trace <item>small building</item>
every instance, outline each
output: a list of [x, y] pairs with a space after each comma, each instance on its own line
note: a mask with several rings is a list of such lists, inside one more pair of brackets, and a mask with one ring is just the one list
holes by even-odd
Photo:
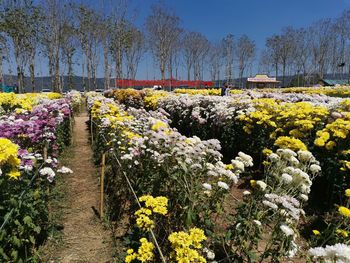
[[320, 81], [320, 85], [323, 86], [340, 86], [349, 85], [349, 84], [348, 80], [331, 79], [321, 79]]
[[263, 88], [276, 88], [280, 82], [275, 79], [277, 78], [272, 78], [265, 75], [264, 75], [259, 74], [254, 77], [250, 78], [247, 78], [247, 82], [246, 86], [248, 89]]

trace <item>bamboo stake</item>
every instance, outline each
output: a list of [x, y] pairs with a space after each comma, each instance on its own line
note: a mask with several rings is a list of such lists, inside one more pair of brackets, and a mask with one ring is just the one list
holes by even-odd
[[100, 217], [103, 218], [104, 214], [104, 186], [105, 168], [105, 153], [103, 153], [102, 158], [101, 174], [100, 183]]
[[91, 143], [93, 146], [93, 125], [92, 116], [91, 119], [90, 124], [91, 138]]
[[48, 157], [48, 155], [47, 144], [45, 144], [43, 151], [43, 155], [44, 161], [46, 161]]

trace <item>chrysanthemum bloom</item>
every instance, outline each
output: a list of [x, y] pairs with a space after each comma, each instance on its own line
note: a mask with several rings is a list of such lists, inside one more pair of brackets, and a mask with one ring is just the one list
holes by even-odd
[[345, 191], [345, 195], [346, 197], [350, 197], [350, 189], [346, 189]]
[[316, 230], [312, 230], [313, 234], [316, 236], [317, 236], [321, 235], [320, 231]]
[[348, 207], [340, 206], [338, 210], [340, 214], [346, 217], [350, 218], [350, 209], [346, 208]]

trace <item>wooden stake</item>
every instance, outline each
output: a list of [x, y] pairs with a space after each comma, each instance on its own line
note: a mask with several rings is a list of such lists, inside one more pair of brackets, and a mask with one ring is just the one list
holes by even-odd
[[105, 167], [105, 153], [103, 153], [102, 158], [101, 174], [100, 183], [100, 217], [103, 218], [104, 214], [104, 185]]
[[44, 161], [46, 161], [48, 157], [48, 155], [47, 144], [45, 144], [43, 151], [43, 155]]
[[93, 144], [93, 124], [92, 117], [90, 122], [91, 126], [90, 124], [91, 135], [91, 144]]

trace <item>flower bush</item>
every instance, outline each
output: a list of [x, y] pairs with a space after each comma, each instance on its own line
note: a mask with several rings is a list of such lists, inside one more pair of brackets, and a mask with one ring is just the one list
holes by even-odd
[[[157, 147], [163, 143], [173, 144], [166, 138], [177, 132], [185, 136], [209, 141], [218, 138], [221, 147], [216, 149], [222, 154], [221, 163], [229, 163], [231, 158], [243, 150], [251, 155], [255, 161], [251, 172], [242, 178], [244, 182], [250, 182], [251, 188], [243, 191], [244, 198], [230, 218], [222, 224], [230, 224], [230, 232], [224, 227], [225, 250], [216, 250], [218, 258], [228, 251], [232, 258], [243, 261], [267, 260], [280, 263], [285, 257], [294, 256], [300, 248], [299, 239], [302, 236], [310, 241], [311, 246], [319, 246], [323, 256], [318, 257], [310, 252], [311, 258], [326, 262], [332, 258], [327, 256], [335, 251], [333, 246], [345, 248], [348, 244], [348, 227], [346, 223], [349, 215], [348, 199], [350, 183], [348, 173], [350, 167], [349, 122], [350, 101], [341, 97], [347, 97], [348, 87], [311, 89], [304, 93], [305, 89], [244, 91], [226, 97], [178, 94], [172, 94], [157, 96], [149, 92], [144, 98], [153, 96], [152, 107], [143, 107], [149, 112], [128, 108], [128, 114], [135, 116], [157, 114], [164, 124], [153, 124], [164, 133], [152, 141], [152, 150], [161, 153]], [[208, 234], [209, 241], [215, 243], [222, 238], [218, 225], [200, 223]], [[200, 182], [207, 193], [218, 187], [222, 189], [230, 189], [230, 185], [225, 181], [207, 181]], [[143, 186], [150, 194], [154, 191], [160, 195], [169, 196], [169, 202], [172, 207], [172, 187], [163, 192], [157, 192], [159, 186], [155, 189], [151, 185]], [[138, 159], [135, 165], [133, 154], [145, 151], [149, 147], [148, 143], [145, 148], [135, 150], [130, 159], [128, 155], [125, 160], [130, 160], [128, 168], [132, 169], [141, 163]], [[213, 213], [202, 213], [207, 208], [201, 207], [198, 211], [199, 219], [212, 217]], [[152, 137], [148, 132], [139, 134], [135, 141], [143, 139], [146, 133], [147, 140]], [[162, 163], [154, 165], [153, 173], [162, 172]], [[233, 162], [225, 165], [225, 169], [238, 168]], [[182, 220], [182, 225], [186, 230], [193, 226]], [[306, 204], [311, 216], [306, 216], [303, 208]], [[321, 224], [321, 227], [308, 231], [313, 224]], [[178, 165], [166, 162], [168, 170]], [[152, 126], [147, 124], [146, 116], [143, 122], [147, 130]], [[330, 212], [336, 203], [341, 204], [334, 212]], [[301, 231], [301, 222], [306, 221], [305, 230]], [[125, 144], [126, 153], [129, 153], [130, 144]], [[347, 260], [340, 256], [331, 260]], [[146, 164], [137, 167], [143, 171]], [[115, 139], [123, 145], [116, 135]], [[111, 140], [116, 134], [112, 133]], [[186, 150], [181, 149], [186, 155]]]
[[0, 117], [0, 220], [0, 261], [9, 262], [27, 262], [36, 260], [35, 250], [45, 237], [48, 226], [48, 190], [53, 183], [57, 173], [71, 173], [70, 169], [64, 167], [58, 169], [59, 164], [57, 158], [65, 146], [69, 145], [71, 136], [72, 102], [71, 98], [63, 98], [58, 94], [48, 94], [43, 95], [27, 94], [20, 95], [8, 94], [0, 94], [1, 105], [5, 110]]

